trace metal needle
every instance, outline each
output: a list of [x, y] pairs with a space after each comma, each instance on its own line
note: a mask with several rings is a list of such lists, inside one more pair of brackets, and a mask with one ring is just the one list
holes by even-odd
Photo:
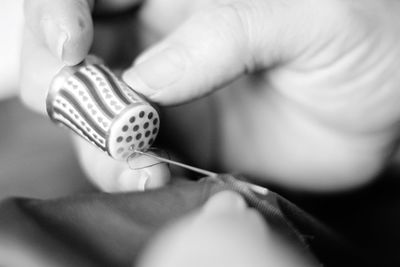
[[[147, 153], [142, 151], [134, 150], [134, 153], [151, 157], [160, 161], [163, 162], [178, 166], [201, 174], [207, 176], [215, 178], [218, 177], [218, 174], [213, 172], [208, 171], [203, 169], [192, 166], [179, 162], [162, 157], [153, 154]], [[239, 182], [247, 185], [250, 189], [259, 194], [263, 195], [267, 195], [268, 193], [268, 189], [248, 182], [243, 181], [239, 181]]]
[[188, 165], [183, 163], [168, 159], [158, 156], [148, 153], [136, 150], [134, 152], [138, 154], [144, 155], [150, 157], [151, 157], [160, 161], [163, 162], [178, 166], [195, 172], [208, 176], [212, 177], [216, 177], [219, 175], [216, 173], [212, 172], [199, 168]]

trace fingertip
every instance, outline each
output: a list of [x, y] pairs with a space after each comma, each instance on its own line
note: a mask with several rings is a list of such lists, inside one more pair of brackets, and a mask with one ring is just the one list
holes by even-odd
[[133, 170], [129, 169], [124, 169], [116, 179], [115, 190], [117, 192], [143, 191], [145, 190], [148, 179], [148, 175], [144, 175], [142, 171]]
[[69, 33], [51, 19], [44, 19], [41, 21], [41, 25], [44, 37], [45, 42], [48, 48], [55, 57], [61, 60], [62, 60], [64, 49], [66, 43], [70, 38], [70, 37]]
[[123, 170], [117, 179], [117, 183], [116, 190], [120, 192], [146, 191], [147, 190], [154, 189], [162, 187], [168, 183], [170, 179], [170, 173], [168, 168], [163, 164], [161, 164], [138, 170], [127, 169]]
[[[61, 59], [65, 64], [70, 65], [75, 65], [83, 61], [88, 54], [92, 44], [94, 35], [93, 28], [93, 24], [90, 13], [77, 17], [77, 18], [71, 25], [67, 26], [69, 34], [67, 33], [68, 38], [66, 40], [62, 48]], [[63, 39], [63, 36], [59, 37]], [[58, 46], [57, 49], [61, 49]]]
[[238, 193], [233, 191], [222, 191], [210, 197], [203, 207], [203, 211], [207, 213], [216, 213], [234, 211], [242, 211], [247, 208], [247, 204], [243, 197]]
[[248, 45], [249, 41], [245, 31], [241, 28], [241, 21], [231, 9], [217, 9], [196, 14], [185, 22], [166, 38], [140, 56], [133, 66], [123, 74], [123, 78], [133, 89], [142, 93], [154, 102], [163, 105], [173, 105], [188, 102], [204, 96], [224, 86], [244, 73], [248, 68], [252, 59], [252, 46]]
[[160, 164], [144, 169], [144, 172], [148, 174], [149, 179], [146, 184], [145, 189], [153, 189], [162, 187], [169, 183], [171, 179], [171, 174], [169, 169], [166, 164]]
[[188, 60], [185, 54], [185, 49], [181, 47], [177, 47], [172, 45], [160, 45], [151, 49], [142, 55], [137, 59], [132, 67], [123, 73], [123, 78], [127, 84], [147, 97], [152, 100], [157, 99], [157, 95], [179, 83], [185, 74]]
[[146, 83], [135, 70], [134, 67], [133, 67], [123, 72], [122, 77], [123, 81], [127, 84], [134, 90], [142, 94], [151, 100], [151, 96], [156, 92], [146, 84]]
[[[91, 19], [85, 18], [82, 17], [68, 23], [60, 24], [57, 26], [49, 26], [45, 27], [46, 43], [53, 54], [64, 63], [68, 65], [75, 65], [83, 61], [88, 54], [93, 40], [93, 27]], [[50, 23], [50, 25], [54, 25], [54, 23]], [[58, 29], [51, 29], [56, 27]]]
[[93, 26], [90, 9], [91, 9], [89, 2], [85, 0], [62, 1], [60, 0], [44, 0], [40, 1], [26, 1], [25, 8], [26, 25], [34, 32], [37, 38], [41, 39], [55, 57], [69, 65], [73, 65], [82, 61], [89, 51], [93, 38]]

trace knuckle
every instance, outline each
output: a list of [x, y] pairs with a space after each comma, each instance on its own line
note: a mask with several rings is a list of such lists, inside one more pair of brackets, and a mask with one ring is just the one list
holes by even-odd
[[248, 32], [251, 17], [251, 7], [249, 3], [239, 2], [240, 1], [231, 2], [227, 4], [221, 5], [216, 11], [218, 17], [219, 15], [219, 19], [215, 18], [220, 21], [224, 24], [232, 29], [235, 29], [243, 34]]
[[237, 45], [240, 51], [244, 51], [243, 59], [245, 66], [247, 72], [252, 72], [256, 67], [256, 61], [255, 56], [256, 52], [256, 48], [260, 42], [260, 38], [263, 38], [262, 33], [263, 31], [262, 26], [265, 22], [259, 18], [265, 17], [265, 10], [261, 11], [260, 6], [254, 1], [232, 1], [220, 7], [221, 20], [225, 21], [226, 31], [231, 34], [233, 40]]

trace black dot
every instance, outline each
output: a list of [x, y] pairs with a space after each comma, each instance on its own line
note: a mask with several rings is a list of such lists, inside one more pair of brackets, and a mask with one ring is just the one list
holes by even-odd
[[157, 128], [154, 128], [152, 132], [154, 134], [156, 134], [158, 130]]
[[117, 142], [119, 143], [122, 142], [123, 138], [124, 137], [120, 136], [117, 138]]
[[138, 131], [139, 130], [139, 126], [137, 125], [136, 124], [133, 128], [133, 131]]
[[148, 119], [152, 119], [154, 115], [152, 112], [148, 114]]
[[139, 113], [139, 117], [142, 118], [144, 117], [145, 113], [146, 112], [142, 111]]
[[122, 131], [126, 132], [127, 131], [129, 127], [126, 125], [124, 125], [122, 129]]
[[149, 143], [150, 146], [152, 144], [154, 140], [151, 138], [148, 143]]
[[158, 124], [158, 119], [156, 118], [153, 120], [153, 124], [156, 125]]
[[134, 123], [136, 119], [133, 115], [129, 120], [130, 123]]
[[144, 142], [142, 140], [139, 144], [139, 148], [142, 148], [144, 146]]
[[126, 142], [131, 142], [133, 138], [132, 136], [128, 136], [126, 139]]
[[149, 137], [151, 133], [151, 131], [147, 131], [146, 130], [145, 137]]
[[147, 129], [149, 127], [149, 123], [147, 122], [143, 125], [144, 129]]
[[138, 140], [142, 138], [142, 134], [140, 133], [136, 135], [136, 140]]

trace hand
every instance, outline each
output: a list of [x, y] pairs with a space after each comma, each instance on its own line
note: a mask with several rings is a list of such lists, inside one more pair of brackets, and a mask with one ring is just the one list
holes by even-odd
[[[123, 27], [114, 20], [113, 23], [100, 23], [94, 32], [91, 12], [92, 7], [98, 12], [114, 12], [136, 5], [138, 1], [96, 1], [96, 7], [93, 7], [93, 1], [67, 0], [32, 1], [28, 0], [25, 3], [25, 11], [26, 23], [22, 58], [21, 95], [24, 102], [34, 109], [43, 113], [45, 112], [45, 97], [51, 80], [58, 71], [64, 64], [71, 65], [77, 64], [87, 56], [89, 49], [92, 45], [93, 35], [102, 44], [108, 40], [114, 40], [115, 43], [97, 48], [94, 53], [99, 53], [103, 58], [115, 61], [115, 54], [121, 52], [119, 40], [132, 30], [129, 26], [130, 20], [123, 21]], [[101, 189], [108, 192], [112, 192], [138, 190], [159, 187], [165, 184], [169, 179], [169, 171], [166, 165], [157, 165], [149, 168], [137, 170], [131, 170], [125, 162], [117, 162], [87, 143], [76, 137], [76, 147], [80, 161], [88, 177]], [[139, 158], [140, 166], [146, 166], [146, 162], [149, 158]], [[134, 51], [130, 47], [124, 55], [127, 56]], [[115, 28], [118, 28], [118, 35], [115, 35]]]
[[194, 267], [201, 266], [229, 266], [233, 267], [240, 266], [320, 266], [317, 262], [303, 246], [296, 242], [280, 235], [256, 210], [249, 208], [241, 196], [235, 192], [223, 191], [211, 197], [203, 207], [171, 224], [153, 239], [149, 243], [139, 261], [135, 266], [148, 267], [173, 267], [190, 266]]
[[[364, 183], [379, 172], [393, 151], [398, 134], [397, 125], [400, 107], [396, 102], [400, 92], [396, 90], [399, 83], [398, 66], [400, 50], [397, 45], [400, 32], [398, 15], [400, 6], [397, 2], [368, 0], [347, 2], [339, 0], [269, 0], [183, 1], [152, 0], [145, 2], [138, 17], [142, 31], [140, 36], [149, 42], [164, 38], [140, 56], [124, 76], [125, 82], [162, 105], [178, 104], [198, 98], [227, 85], [228, 88], [202, 101], [166, 110], [173, 120], [163, 124], [173, 128], [175, 137], [180, 136], [187, 154], [198, 160], [213, 151], [226, 171], [238, 171], [257, 176], [270, 177], [276, 182], [305, 189], [331, 190], [350, 187]], [[39, 108], [44, 102], [44, 90], [50, 81], [42, 78], [52, 76], [61, 64], [60, 56], [65, 63], [73, 64], [79, 62], [86, 55], [91, 43], [92, 26], [89, 10], [92, 4], [83, 0], [55, 1], [27, 1], [26, 9], [28, 25], [26, 46], [33, 48], [24, 55], [23, 99]], [[39, 23], [47, 13], [39, 10], [46, 10], [52, 19], [59, 20], [68, 34], [66, 40], [58, 29], [45, 31]], [[209, 102], [217, 103], [216, 113], [210, 115]], [[79, 28], [79, 21], [84, 21], [85, 27]], [[63, 39], [68, 41], [63, 45], [58, 45]], [[131, 4], [136, 1], [118, 1]], [[217, 146], [211, 140], [218, 138]], [[99, 2], [99, 8], [107, 1]], [[48, 46], [55, 56], [51, 57]], [[219, 132], [218, 137], [210, 131]]]
[[[178, 25], [176, 29], [139, 57], [134, 65], [122, 76], [129, 85], [161, 105], [176, 105], [199, 98], [227, 85], [225, 89], [212, 97], [219, 107], [213, 117], [218, 117], [219, 124], [213, 126], [221, 134], [217, 137], [220, 142], [217, 148], [220, 161], [226, 171], [236, 171], [262, 177], [270, 177], [275, 182], [298, 188], [317, 190], [334, 190], [353, 187], [367, 182], [379, 172], [389, 159], [396, 147], [400, 109], [398, 102], [400, 95], [400, 17], [400, 3], [388, 0], [347, 1], [335, 0], [231, 0], [212, 4], [207, 1], [191, 1], [199, 10]], [[176, 9], [170, 0], [170, 6], [164, 2], [163, 16], [155, 22], [147, 21], [147, 27], [162, 28], [163, 17], [172, 17]], [[193, 114], [191, 119], [184, 120], [182, 133], [188, 128], [201, 129]], [[192, 145], [201, 142], [203, 136], [189, 135]], [[147, 18], [156, 18], [156, 13], [151, 14], [150, 6], [143, 11]], [[205, 154], [192, 149], [193, 153], [201, 156]], [[187, 114], [182, 107], [177, 114]]]

